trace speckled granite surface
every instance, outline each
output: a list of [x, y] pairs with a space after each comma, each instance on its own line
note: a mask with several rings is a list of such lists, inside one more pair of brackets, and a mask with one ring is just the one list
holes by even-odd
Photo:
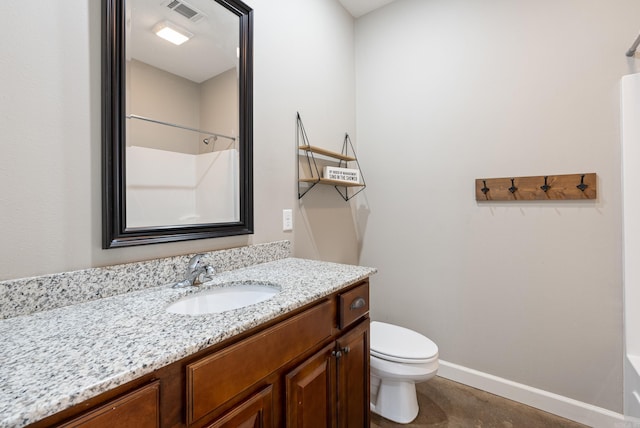
[[[188, 260], [194, 254], [139, 262], [35, 277], [4, 281], [0, 282], [0, 319], [4, 319], [65, 306], [175, 282], [182, 279]], [[202, 261], [215, 267], [218, 272], [226, 271], [289, 257], [291, 244], [288, 240], [210, 252], [206, 254]]]
[[[166, 286], [151, 288], [12, 318], [0, 320], [0, 427], [22, 427], [189, 355], [331, 293], [376, 272], [371, 268], [291, 258], [284, 259], [223, 272], [200, 288], [174, 289]], [[168, 305], [186, 295], [231, 282], [248, 280], [265, 281], [279, 285], [282, 291], [271, 299], [255, 305], [218, 314], [191, 316], [171, 314], [165, 311]]]

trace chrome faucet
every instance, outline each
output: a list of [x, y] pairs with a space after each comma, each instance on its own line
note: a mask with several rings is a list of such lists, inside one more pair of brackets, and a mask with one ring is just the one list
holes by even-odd
[[173, 288], [179, 288], [198, 285], [208, 280], [212, 279], [215, 273], [215, 269], [209, 265], [205, 265], [200, 261], [204, 254], [198, 254], [190, 259], [186, 270], [184, 279], [172, 285]]

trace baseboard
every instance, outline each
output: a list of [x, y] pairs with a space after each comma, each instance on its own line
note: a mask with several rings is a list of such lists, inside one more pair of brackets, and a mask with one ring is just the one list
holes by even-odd
[[635, 426], [626, 422], [623, 415], [612, 411], [522, 384], [441, 360], [438, 372], [439, 376], [515, 401], [519, 402], [562, 417], [596, 428], [618, 428]]

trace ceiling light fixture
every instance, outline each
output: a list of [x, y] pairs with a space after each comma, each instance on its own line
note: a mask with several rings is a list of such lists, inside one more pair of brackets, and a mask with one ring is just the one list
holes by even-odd
[[181, 27], [169, 21], [161, 21], [153, 27], [153, 32], [158, 36], [176, 45], [180, 45], [187, 41], [195, 35]]

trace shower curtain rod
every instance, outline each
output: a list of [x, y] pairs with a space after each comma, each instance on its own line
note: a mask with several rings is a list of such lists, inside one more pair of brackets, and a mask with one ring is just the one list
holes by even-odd
[[632, 45], [626, 53], [627, 58], [628, 57], [630, 57], [634, 56], [635, 53], [637, 48], [640, 43], [640, 35], [638, 35], [638, 36]]
[[220, 137], [229, 139], [236, 142], [236, 138], [217, 133], [184, 126], [172, 123], [166, 122], [137, 115], [132, 114], [125, 117], [128, 119], [136, 119], [150, 122], [169, 126], [191, 131], [194, 131], [203, 134], [211, 135], [216, 137]]

